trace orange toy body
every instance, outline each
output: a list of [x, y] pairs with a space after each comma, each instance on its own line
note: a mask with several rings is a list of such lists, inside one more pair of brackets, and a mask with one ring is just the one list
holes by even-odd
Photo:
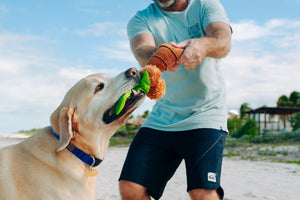
[[185, 49], [180, 48], [176, 48], [174, 47], [170, 44], [167, 43], [165, 44], [160, 45], [156, 52], [155, 52], [149, 60], [147, 64], [156, 65], [161, 71], [161, 72], [165, 71], [170, 67], [176, 64], [176, 62], [180, 57], [182, 54], [184, 50]]
[[158, 99], [162, 97], [165, 93], [165, 81], [159, 76], [161, 76], [161, 72], [165, 71], [170, 67], [176, 64], [176, 62], [180, 57], [183, 52], [184, 49], [178, 48], [173, 47], [171, 44], [162, 44], [152, 56], [149, 60], [146, 66], [145, 66], [139, 71], [141, 72], [148, 71], [150, 79], [150, 83], [151, 85], [149, 93], [146, 95], [151, 99]]

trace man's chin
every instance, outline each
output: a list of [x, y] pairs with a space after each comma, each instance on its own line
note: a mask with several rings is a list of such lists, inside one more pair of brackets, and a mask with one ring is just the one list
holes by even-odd
[[164, 8], [164, 9], [173, 7], [177, 2], [177, 0], [154, 0], [154, 1], [160, 8]]

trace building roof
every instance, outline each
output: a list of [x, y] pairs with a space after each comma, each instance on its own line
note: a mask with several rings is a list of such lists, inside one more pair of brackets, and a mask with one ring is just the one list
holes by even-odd
[[276, 114], [293, 114], [299, 112], [300, 112], [300, 108], [290, 107], [262, 107], [252, 110], [244, 112], [248, 114], [259, 113]]

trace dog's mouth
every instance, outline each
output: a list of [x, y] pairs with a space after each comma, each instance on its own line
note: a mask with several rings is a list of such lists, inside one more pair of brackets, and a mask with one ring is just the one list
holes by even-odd
[[[146, 94], [142, 91], [139, 90], [137, 91], [133, 89], [123, 95], [121, 98], [125, 96], [127, 96], [125, 100], [123, 100], [124, 102], [120, 109], [119, 106], [120, 100], [116, 102], [113, 106], [104, 113], [103, 117], [103, 121], [107, 124], [108, 124], [118, 119], [126, 114], [133, 112], [137, 107], [136, 104], [145, 97]], [[115, 110], [118, 109], [117, 111]]]
[[138, 84], [132, 89], [123, 94], [117, 102], [108, 110], [104, 113], [103, 120], [106, 124], [108, 124], [123, 116], [126, 117], [134, 111], [137, 107], [137, 103], [141, 100], [149, 93], [150, 87], [150, 81], [149, 74], [146, 70], [142, 75], [142, 76]]

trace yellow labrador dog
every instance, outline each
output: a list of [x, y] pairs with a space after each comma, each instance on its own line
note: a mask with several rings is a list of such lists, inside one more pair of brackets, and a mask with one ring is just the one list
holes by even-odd
[[95, 194], [94, 190], [96, 182], [97, 167], [103, 159], [111, 136], [126, 120], [131, 113], [141, 104], [146, 94], [139, 91], [132, 91], [132, 95], [127, 101], [123, 110], [118, 115], [114, 114], [114, 105], [123, 94], [132, 89], [140, 80], [140, 76], [138, 72], [135, 68], [131, 68], [115, 77], [110, 79], [104, 75], [96, 74], [87, 77], [81, 80], [77, 83], [68, 91], [60, 105], [51, 116], [51, 127], [47, 127], [21, 143], [4, 148], [0, 150], [0, 200], [44, 200], [49, 199], [54, 200], [76, 200], [95, 199]]

